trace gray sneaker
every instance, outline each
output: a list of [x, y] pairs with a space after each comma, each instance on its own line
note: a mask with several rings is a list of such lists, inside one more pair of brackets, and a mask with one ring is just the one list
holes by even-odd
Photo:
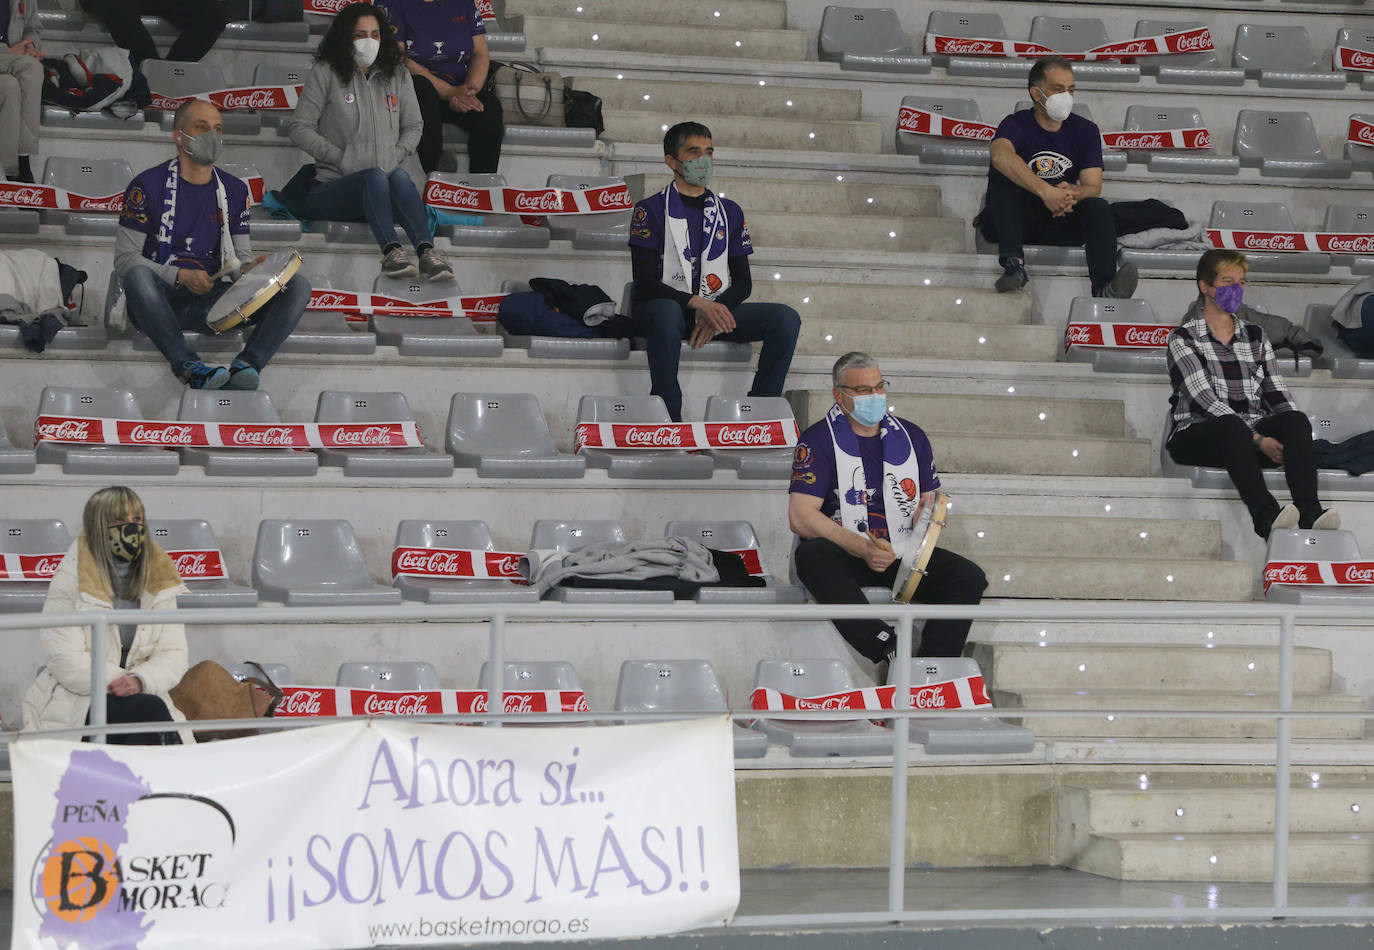
[[431, 281], [436, 282], [448, 281], [454, 278], [453, 268], [441, 253], [431, 246], [425, 249], [419, 256], [419, 271]]
[[383, 276], [395, 278], [404, 278], [417, 276], [418, 271], [413, 257], [410, 251], [402, 246], [396, 246], [382, 257], [381, 270]]
[[1125, 262], [1120, 265], [1109, 284], [1093, 295], [1099, 297], [1121, 299], [1127, 299], [1132, 297], [1138, 285], [1138, 271], [1136, 265], [1130, 262]]

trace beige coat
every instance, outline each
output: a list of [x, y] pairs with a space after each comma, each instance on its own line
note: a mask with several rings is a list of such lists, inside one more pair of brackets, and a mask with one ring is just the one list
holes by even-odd
[[[23, 699], [24, 729], [50, 729], [84, 725], [90, 704], [90, 627], [47, 627], [41, 632], [46, 664]], [[106, 667], [99, 688], [125, 673], [139, 677], [146, 692], [162, 697], [174, 719], [185, 721], [167, 694], [188, 670], [188, 652], [184, 629], [180, 623], [138, 624], [125, 667], [120, 666], [121, 643], [117, 626], [110, 623], [106, 636]], [[73, 543], [53, 576], [43, 608], [45, 614], [112, 610], [113, 592], [110, 583], [85, 547], [84, 535]], [[141, 610], [173, 609], [178, 595], [187, 591], [170, 559], [150, 538], [147, 556], [153, 559], [149, 581], [139, 603]]]

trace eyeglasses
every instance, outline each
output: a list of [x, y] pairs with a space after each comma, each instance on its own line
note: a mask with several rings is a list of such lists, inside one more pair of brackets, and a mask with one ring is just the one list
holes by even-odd
[[877, 393], [884, 393], [888, 390], [889, 384], [888, 380], [882, 379], [874, 386], [852, 386], [840, 385], [839, 388], [855, 395], [871, 395]]

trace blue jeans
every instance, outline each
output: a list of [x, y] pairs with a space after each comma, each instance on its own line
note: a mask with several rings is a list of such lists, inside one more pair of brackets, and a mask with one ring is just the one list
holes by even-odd
[[423, 203], [411, 177], [399, 166], [386, 173], [377, 168], [365, 169], [336, 179], [316, 183], [308, 193], [304, 207], [305, 217], [310, 220], [365, 222], [369, 225], [379, 246], [383, 250], [396, 243], [395, 225], [399, 223], [415, 247], [434, 243]]
[[[222, 282], [205, 295], [198, 295], [183, 287], [167, 285], [151, 267], [135, 266], [124, 274], [122, 280], [129, 320], [147, 335], [168, 360], [174, 373], [180, 377], [184, 363], [200, 361], [199, 355], [187, 345], [183, 332], [213, 333], [205, 321], [210, 309], [231, 285]], [[291, 279], [281, 291], [253, 315], [248, 322], [254, 328], [244, 348], [236, 358], [260, 372], [296, 326], [309, 302], [311, 288], [309, 282], [298, 274]]]
[[[716, 336], [713, 340], [733, 342], [763, 342], [758, 367], [748, 394], [755, 396], [781, 396], [800, 328], [800, 317], [794, 309], [780, 303], [741, 303], [731, 311], [737, 324], [734, 331]], [[682, 392], [677, 378], [682, 341], [689, 337], [695, 326], [695, 316], [675, 301], [661, 298], [635, 303], [632, 307], [634, 320], [632, 333], [645, 338], [651, 381], [651, 393], [663, 399], [672, 420], [681, 422]]]
[[1365, 297], [1361, 305], [1361, 326], [1353, 329], [1336, 324], [1335, 329], [1339, 340], [1361, 359], [1374, 359], [1374, 294]]

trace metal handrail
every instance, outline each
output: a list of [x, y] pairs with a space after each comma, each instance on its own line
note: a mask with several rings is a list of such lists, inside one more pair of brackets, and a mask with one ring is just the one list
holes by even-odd
[[[104, 669], [105, 640], [110, 623], [181, 623], [188, 626], [277, 623], [486, 621], [489, 626], [489, 661], [493, 670], [503, 669], [505, 621], [732, 620], [778, 620], [881, 619], [897, 621], [894, 709], [860, 711], [861, 717], [893, 720], [893, 740], [887, 911], [738, 916], [727, 927], [922, 921], [1084, 919], [1255, 919], [1290, 915], [1374, 919], [1374, 908], [1291, 908], [1288, 902], [1289, 801], [1291, 784], [1292, 722], [1293, 718], [1370, 719], [1368, 711], [1292, 710], [1295, 625], [1299, 617], [1309, 621], [1368, 621], [1367, 611], [1353, 607], [1263, 603], [1028, 602], [1013, 604], [954, 605], [576, 604], [563, 603], [415, 605], [376, 607], [270, 607], [100, 611], [0, 616], [0, 631], [62, 626], [91, 627], [92, 683]], [[1149, 909], [1135, 908], [1049, 908], [954, 911], [909, 911], [904, 908], [906, 784], [909, 755], [909, 724], [912, 717], [985, 717], [987, 710], [918, 710], [910, 708], [910, 647], [915, 619], [961, 619], [983, 620], [1213, 620], [1279, 623], [1278, 706], [1247, 710], [1170, 710], [1171, 716], [1193, 718], [1268, 718], [1276, 720], [1273, 901], [1264, 908]], [[438, 715], [415, 718], [439, 722], [569, 721], [679, 719], [691, 713], [583, 713]], [[109, 732], [165, 731], [166, 723], [106, 725], [103, 690], [92, 689], [91, 726], [26, 733], [51, 737], [89, 735], [99, 742]], [[1122, 716], [1126, 718], [1158, 716], [1159, 709], [1016, 709], [1017, 718]], [[753, 718], [855, 719], [853, 711], [789, 711], [782, 713], [731, 707], [728, 714]], [[493, 677], [488, 708], [501, 710], [504, 687]], [[254, 724], [271, 729], [305, 727], [297, 720], [266, 720]], [[242, 720], [195, 723], [196, 728], [242, 727]], [[701, 714], [723, 715], [718, 709]]]

